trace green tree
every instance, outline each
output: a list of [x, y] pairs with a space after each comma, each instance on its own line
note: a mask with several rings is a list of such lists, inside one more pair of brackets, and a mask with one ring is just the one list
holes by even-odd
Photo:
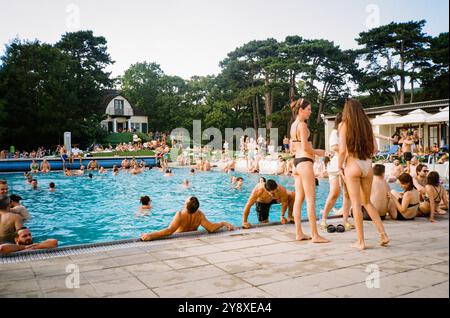
[[73, 103], [75, 99], [71, 90], [74, 85], [72, 76], [67, 71], [67, 65], [70, 61], [69, 57], [50, 45], [37, 42], [22, 42], [15, 40], [7, 47], [6, 52], [2, 59], [2, 65], [0, 69], [0, 94], [2, 98], [3, 114], [0, 118], [0, 141], [3, 147], [13, 143], [17, 146], [28, 147], [36, 147], [40, 145], [48, 146], [57, 144], [60, 140], [64, 131], [73, 127], [74, 121], [71, 115], [75, 107]]
[[430, 38], [423, 33], [423, 28], [425, 24], [425, 20], [419, 21], [411, 21], [404, 23], [392, 23], [372, 29], [366, 32], [361, 32], [356, 40], [359, 44], [365, 47], [360, 51], [365, 70], [365, 75], [360, 83], [360, 90], [366, 92], [378, 94], [388, 94], [392, 95], [394, 104], [405, 104], [405, 86], [407, 77], [412, 78], [413, 84], [416, 78], [415, 71], [419, 64], [414, 64], [417, 51], [424, 48], [428, 45]]
[[447, 32], [438, 35], [438, 36], [431, 39], [429, 49], [421, 52], [427, 58], [431, 61], [429, 67], [422, 69], [418, 76], [422, 83], [422, 86], [424, 90], [423, 94], [425, 99], [440, 99], [449, 98], [449, 90], [448, 92], [449, 84], [449, 33]]

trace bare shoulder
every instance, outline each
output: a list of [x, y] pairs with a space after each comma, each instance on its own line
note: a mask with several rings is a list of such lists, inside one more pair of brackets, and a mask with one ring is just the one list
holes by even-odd
[[198, 211], [196, 212], [199, 217], [205, 217], [205, 214], [199, 209], [200, 210], [196, 210]]

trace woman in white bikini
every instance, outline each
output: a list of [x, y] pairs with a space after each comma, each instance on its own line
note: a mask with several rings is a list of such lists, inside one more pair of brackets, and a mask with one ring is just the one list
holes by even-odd
[[365, 249], [362, 206], [367, 210], [377, 230], [381, 237], [380, 245], [385, 246], [389, 243], [389, 238], [385, 232], [384, 227], [379, 214], [371, 203], [370, 198], [373, 177], [372, 164], [371, 158], [377, 150], [377, 145], [373, 133], [372, 126], [359, 101], [352, 99], [346, 101], [343, 112], [343, 118], [341, 126], [339, 130], [339, 145], [338, 168], [342, 177], [345, 178], [345, 182], [352, 206], [357, 235], [357, 242], [353, 246], [361, 250]]
[[[321, 212], [322, 216], [322, 219], [320, 223], [320, 227], [322, 230], [326, 230], [328, 225], [326, 221], [331, 210], [335, 204], [341, 192], [341, 183], [344, 183], [341, 179], [338, 167], [339, 142], [338, 131], [339, 126], [342, 121], [342, 114], [341, 112], [336, 115], [334, 130], [333, 128], [329, 138], [329, 145], [332, 152], [333, 156], [327, 168], [329, 179], [330, 188], [328, 197], [325, 204], [324, 208]], [[355, 227], [348, 221], [350, 206], [348, 195], [345, 190], [343, 198], [343, 220], [344, 226], [347, 231]]]

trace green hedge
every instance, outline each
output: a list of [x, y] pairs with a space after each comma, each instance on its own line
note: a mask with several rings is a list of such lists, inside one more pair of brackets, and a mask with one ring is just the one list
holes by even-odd
[[[116, 145], [120, 143], [126, 143], [133, 142], [133, 133], [125, 132], [127, 133], [109, 133], [105, 139], [104, 138], [104, 143], [107, 144]], [[142, 141], [145, 142], [150, 140], [148, 136], [148, 135], [141, 133], [137, 133], [137, 134]]]
[[91, 154], [95, 157], [107, 157], [122, 156], [126, 157], [141, 156], [153, 156], [155, 155], [155, 151], [151, 150], [138, 150], [140, 151], [121, 152], [122, 151], [104, 152], [99, 153], [91, 152]]

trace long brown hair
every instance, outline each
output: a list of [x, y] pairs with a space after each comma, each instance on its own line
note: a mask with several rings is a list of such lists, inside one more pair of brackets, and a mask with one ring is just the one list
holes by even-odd
[[347, 126], [346, 142], [348, 153], [353, 155], [362, 160], [368, 159], [372, 158], [374, 150], [372, 126], [359, 101], [354, 99], [348, 99], [344, 106], [342, 120]]

